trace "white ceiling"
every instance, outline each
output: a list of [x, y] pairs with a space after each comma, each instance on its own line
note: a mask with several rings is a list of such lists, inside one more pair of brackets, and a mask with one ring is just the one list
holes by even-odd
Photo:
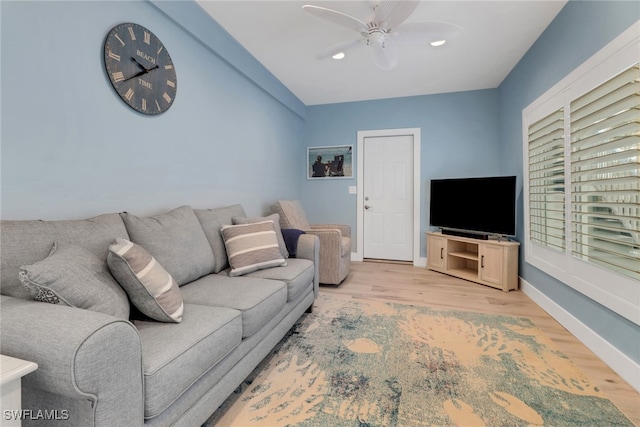
[[566, 3], [566, 0], [440, 1], [423, 0], [406, 22], [437, 21], [453, 23], [463, 27], [463, 33], [440, 47], [399, 44], [400, 61], [397, 67], [390, 71], [379, 70], [373, 65], [363, 44], [349, 51], [344, 60], [316, 59], [317, 54], [340, 42], [357, 38], [358, 33], [315, 18], [302, 10], [304, 4], [317, 5], [344, 12], [366, 22], [372, 14], [372, 1], [280, 0], [236, 0], [232, 1], [198, 0], [198, 4], [306, 105], [313, 105], [495, 88], [500, 84]]

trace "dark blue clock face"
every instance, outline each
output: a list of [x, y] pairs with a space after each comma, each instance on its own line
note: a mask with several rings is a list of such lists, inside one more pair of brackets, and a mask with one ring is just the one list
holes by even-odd
[[104, 60], [106, 70], [112, 85], [118, 94], [127, 105], [141, 113], [149, 115], [156, 115], [164, 112], [173, 104], [177, 91], [177, 81], [175, 68], [167, 50], [160, 40], [150, 31], [141, 25], [130, 23], [123, 23], [113, 28], [107, 36], [104, 46]]

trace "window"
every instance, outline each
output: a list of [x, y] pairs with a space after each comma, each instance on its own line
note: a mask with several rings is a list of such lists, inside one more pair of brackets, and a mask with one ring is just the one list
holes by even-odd
[[525, 260], [563, 282], [634, 322], [640, 325], [640, 65], [637, 54], [640, 43], [640, 22], [637, 23], [526, 108], [523, 112], [523, 124], [525, 200]]
[[573, 256], [602, 266], [640, 281], [640, 78], [640, 68], [637, 64], [571, 103], [571, 142], [572, 246]]

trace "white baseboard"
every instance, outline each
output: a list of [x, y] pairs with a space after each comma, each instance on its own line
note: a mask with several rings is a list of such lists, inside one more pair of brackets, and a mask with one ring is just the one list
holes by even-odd
[[579, 320], [541, 292], [531, 284], [519, 277], [520, 283], [520, 289], [530, 298], [563, 326], [592, 351], [614, 371], [637, 391], [640, 391], [640, 366]]

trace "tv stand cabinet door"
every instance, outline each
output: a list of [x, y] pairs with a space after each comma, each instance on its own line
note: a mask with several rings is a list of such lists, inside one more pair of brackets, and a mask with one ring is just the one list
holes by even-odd
[[503, 242], [501, 243], [486, 243], [480, 244], [480, 280], [488, 285], [496, 287], [506, 292], [518, 289], [518, 248], [519, 244], [514, 242]]
[[496, 285], [500, 288], [503, 288], [503, 267], [504, 265], [503, 248], [495, 245], [482, 244], [480, 250], [481, 251], [480, 258], [480, 280]]
[[446, 268], [447, 248], [447, 238], [440, 235], [436, 235], [431, 233], [427, 233], [427, 246], [428, 250], [427, 257], [427, 268], [443, 272]]

